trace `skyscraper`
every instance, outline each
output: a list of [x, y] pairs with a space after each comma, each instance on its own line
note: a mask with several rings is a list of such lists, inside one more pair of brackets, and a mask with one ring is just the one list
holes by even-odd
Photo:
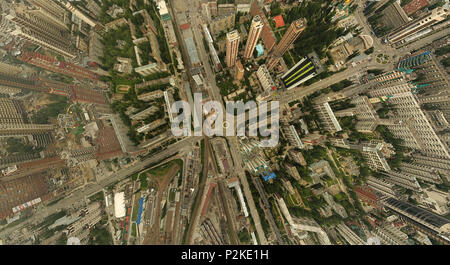
[[417, 87], [403, 76], [394, 81], [388, 82], [388, 80], [375, 84], [370, 88], [368, 93], [370, 97], [388, 97], [388, 101], [394, 108], [394, 112], [391, 118], [387, 119], [380, 119], [380, 124], [385, 125], [395, 137], [403, 140], [402, 145], [408, 148], [419, 151], [423, 154], [432, 157], [446, 159], [450, 158], [448, 147], [440, 138], [434, 129], [427, 114], [421, 108], [418, 102], [417, 97], [413, 92]]
[[268, 63], [268, 69], [270, 70], [274, 68], [278, 62], [279, 60], [300, 35], [306, 28], [306, 19], [302, 18], [293, 22], [289, 27], [281, 40], [275, 47], [272, 53]]
[[51, 0], [28, 0], [29, 4], [30, 3], [34, 6], [41, 11], [41, 13], [50, 19], [54, 22], [66, 27], [66, 20], [68, 19], [66, 10]]
[[20, 3], [15, 9], [10, 9], [5, 18], [15, 23], [16, 27], [14, 31], [11, 32], [11, 35], [20, 37], [33, 43], [52, 50], [60, 54], [74, 59], [78, 53], [76, 48], [72, 45], [68, 29], [64, 26], [56, 22], [48, 16], [43, 14], [41, 9], [30, 8]]
[[244, 54], [244, 59], [247, 60], [251, 58], [254, 50], [257, 43], [263, 27], [264, 25], [259, 15], [256, 15], [253, 19], [251, 25], [250, 30], [247, 41]]
[[449, 15], [449, 10], [443, 7], [439, 7], [434, 9], [428, 14], [418, 19], [412, 21], [395, 30], [387, 36], [387, 40], [390, 44], [394, 44], [400, 41], [402, 41], [409, 37], [421, 31], [426, 29], [439, 22], [445, 19]]
[[237, 30], [230, 31], [232, 32], [227, 33], [226, 52], [226, 63], [228, 67], [231, 67], [235, 64], [238, 52], [239, 46], [239, 42], [240, 38], [239, 34]]

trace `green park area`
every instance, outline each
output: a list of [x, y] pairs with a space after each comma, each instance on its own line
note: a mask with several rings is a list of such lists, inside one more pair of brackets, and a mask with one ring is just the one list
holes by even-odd
[[108, 230], [104, 227], [97, 227], [97, 226], [91, 231], [89, 241], [89, 245], [113, 245], [113, 241], [112, 236]]
[[137, 192], [134, 196], [134, 203], [132, 215], [132, 219], [131, 217], [132, 222], [136, 221], [137, 219], [137, 218], [139, 207], [140, 192]]
[[179, 165], [181, 170], [184, 162], [180, 159], [175, 159], [177, 160], [173, 160], [167, 163], [154, 168], [152, 168], [148, 170], [145, 172], [143, 173], [148, 173], [154, 176], [162, 176], [166, 175], [171, 168], [176, 165]]
[[22, 140], [17, 138], [10, 137], [6, 139], [6, 151], [10, 154], [30, 154], [40, 152], [42, 148], [35, 148], [31, 145], [23, 142]]
[[90, 202], [103, 201], [104, 201], [104, 195], [103, 191], [101, 191], [89, 197]]
[[305, 18], [307, 21], [307, 26], [300, 36], [294, 44], [294, 48], [292, 54], [296, 62], [302, 57], [314, 51], [318, 54], [321, 59], [326, 57], [326, 49], [331, 44], [339, 37], [349, 33], [342, 28], [335, 27], [335, 22], [332, 22], [332, 17], [336, 14], [333, 10], [334, 7], [330, 1], [322, 0], [317, 0], [315, 1], [304, 1], [300, 4], [286, 11], [285, 19], [286, 25], [291, 23], [299, 18]]
[[72, 133], [77, 136], [82, 134], [84, 131], [84, 129], [82, 125], [79, 126], [72, 130]]

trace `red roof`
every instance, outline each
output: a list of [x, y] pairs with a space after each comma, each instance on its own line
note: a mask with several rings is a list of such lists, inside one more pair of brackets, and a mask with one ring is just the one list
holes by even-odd
[[285, 26], [285, 23], [283, 18], [282, 15], [277, 15], [279, 16], [275, 16], [273, 19], [275, 20], [276, 24], [276, 28], [282, 27]]
[[404, 10], [407, 15], [410, 15], [414, 13], [420, 9], [428, 5], [428, 1], [426, 0], [413, 0], [403, 7]]
[[183, 30], [188, 29], [190, 27], [189, 23], [185, 23], [185, 24], [180, 25], [180, 29]]

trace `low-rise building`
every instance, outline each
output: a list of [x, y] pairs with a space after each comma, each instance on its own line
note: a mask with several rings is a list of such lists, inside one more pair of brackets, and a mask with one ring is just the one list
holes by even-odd
[[283, 132], [285, 137], [288, 141], [290, 145], [302, 149], [304, 148], [304, 145], [297, 132], [294, 126], [292, 125], [291, 125], [283, 128]]
[[219, 16], [223, 16], [229, 14], [234, 14], [236, 11], [236, 7], [234, 3], [229, 3], [231, 4], [218, 4], [217, 7], [217, 15]]
[[298, 172], [298, 171], [295, 166], [290, 164], [286, 164], [285, 166], [286, 170], [287, 173], [291, 176], [297, 180], [300, 180], [301, 178], [299, 173]]
[[160, 98], [164, 96], [164, 94], [162, 90], [158, 89], [153, 91], [141, 94], [137, 96], [138, 100], [147, 101], [156, 100], [154, 99]]
[[219, 35], [222, 32], [227, 32], [231, 29], [234, 28], [235, 22], [235, 14], [233, 13], [214, 18], [209, 25], [211, 34], [215, 36]]
[[264, 64], [259, 67], [257, 72], [256, 74], [261, 85], [264, 91], [268, 91], [275, 90], [276, 87], [274, 82], [265, 64]]
[[242, 80], [242, 79], [244, 76], [244, 69], [242, 64], [240, 60], [237, 60], [236, 62], [235, 69], [236, 75], [235, 79], [238, 81]]
[[135, 72], [143, 76], [147, 76], [154, 73], [161, 72], [165, 71], [165, 67], [163, 68], [162, 69], [161, 65], [155, 62], [154, 62], [143, 66], [135, 68]]
[[308, 149], [313, 148], [313, 146], [315, 146], [323, 144], [325, 141], [325, 136], [317, 133], [310, 133], [312, 134], [308, 134], [302, 138], [301, 139], [301, 140], [304, 145], [304, 147]]
[[435, 189], [430, 188], [424, 190], [424, 194], [422, 194], [421, 199], [421, 203], [426, 206], [432, 211], [440, 215], [445, 215], [449, 213], [450, 211], [450, 197], [449, 193], [445, 192]]
[[119, 72], [122, 73], [131, 74], [133, 68], [132, 65], [132, 60], [129, 58], [117, 57], [117, 61], [119, 61], [115, 64], [114, 65], [114, 70]]
[[307, 165], [306, 161], [303, 156], [301, 152], [293, 149], [292, 148], [289, 152], [289, 155], [293, 161], [294, 160], [297, 163], [303, 166], [305, 166]]
[[379, 210], [381, 209], [381, 207], [378, 202], [379, 201], [378, 196], [377, 196], [375, 191], [371, 188], [368, 186], [364, 185], [362, 186], [356, 186], [354, 189], [355, 192], [357, 196], [361, 201], [366, 203]]
[[105, 25], [105, 30], [107, 31], [113, 29], [111, 30], [116, 30], [120, 27], [128, 24], [127, 20], [124, 18], [119, 18], [119, 19], [112, 21], [106, 24]]

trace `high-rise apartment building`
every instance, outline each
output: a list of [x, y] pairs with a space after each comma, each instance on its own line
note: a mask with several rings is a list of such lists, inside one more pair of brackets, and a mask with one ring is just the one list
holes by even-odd
[[299, 148], [303, 150], [304, 146], [294, 126], [295, 125], [290, 125], [283, 128], [283, 132], [284, 136], [288, 141], [291, 146], [294, 146]]
[[237, 30], [233, 30], [233, 31], [227, 33], [226, 46], [226, 63], [228, 67], [230, 67], [234, 66], [236, 61], [239, 49], [239, 44], [240, 38], [239, 34]]
[[273, 55], [276, 57], [280, 57], [284, 55], [284, 54], [300, 35], [306, 28], [306, 19], [302, 18], [291, 23], [291, 24], [285, 33], [280, 41], [275, 47], [273, 51]]
[[415, 177], [420, 180], [437, 184], [441, 184], [442, 180], [439, 175], [437, 170], [436, 170], [432, 167], [427, 165], [423, 165], [415, 163], [402, 163], [400, 167], [401, 171]]
[[14, 100], [7, 98], [0, 98], [0, 124], [19, 124], [24, 123], [24, 112], [21, 107], [19, 101]]
[[68, 19], [67, 13], [65, 9], [54, 2], [55, 1], [49, 0], [27, 0], [27, 1], [42, 12], [42, 14], [46, 16], [53, 21], [65, 27], [66, 27], [66, 23]]
[[388, 35], [387, 40], [390, 44], [394, 44], [400, 42], [413, 35], [432, 26], [437, 23], [447, 18], [449, 12], [450, 11], [443, 7], [439, 7], [434, 9], [428, 14], [423, 17], [414, 20], [407, 23], [394, 31]]
[[370, 143], [362, 145], [362, 152], [361, 152], [363, 156], [367, 162], [368, 166], [372, 169], [388, 171], [391, 170], [391, 169], [386, 160], [384, 156], [381, 152], [381, 150], [383, 147], [384, 143]]
[[403, 92], [405, 93], [395, 94], [388, 100], [395, 106], [395, 116], [394, 123], [387, 125], [388, 129], [398, 138], [404, 139], [404, 145], [410, 148], [418, 150], [428, 155], [441, 158], [450, 159], [448, 148], [440, 139], [431, 125], [427, 117], [418, 104], [414, 96], [411, 92]]
[[159, 72], [163, 72], [161, 65], [155, 62], [153, 62], [146, 65], [138, 67], [134, 69], [136, 73], [141, 74], [139, 75], [146, 76], [155, 73]]
[[[450, 120], [450, 80], [446, 72], [444, 67], [442, 67], [438, 59], [429, 51], [428, 51], [413, 55], [400, 61], [398, 65], [399, 71], [405, 72], [409, 72], [413, 71], [413, 75], [418, 77], [413, 81], [417, 84], [415, 90], [419, 104], [428, 106], [434, 109], [439, 109], [447, 121]], [[440, 122], [445, 124], [448, 122], [444, 121]]]
[[387, 120], [380, 121], [380, 123], [386, 126], [393, 135], [397, 138], [403, 139], [403, 146], [419, 151], [428, 156], [446, 159], [450, 158], [448, 147], [437, 135], [427, 116], [421, 108], [418, 102], [417, 97], [413, 91], [418, 87], [404, 77], [404, 75], [391, 80], [386, 80], [381, 84], [371, 87], [368, 92], [371, 97], [383, 97], [387, 99], [388, 104], [394, 106], [393, 117]]
[[397, 197], [397, 192], [395, 188], [395, 184], [388, 182], [384, 179], [372, 177], [368, 177], [367, 179], [367, 183], [369, 187], [375, 191], [375, 192], [384, 196], [391, 197]]
[[278, 64], [279, 60], [295, 41], [306, 28], [306, 19], [302, 18], [291, 23], [291, 24], [285, 33], [280, 41], [275, 47], [272, 52], [272, 53], [268, 62], [268, 69], [270, 70], [274, 68]]
[[267, 52], [270, 52], [276, 44], [277, 40], [273, 31], [272, 30], [267, 18], [263, 11], [263, 7], [260, 1], [252, 1], [250, 9], [250, 15], [253, 16], [259, 15], [262, 20], [264, 24], [261, 34], [261, 38], [264, 44], [265, 48]]
[[321, 123], [327, 131], [334, 133], [342, 130], [342, 129], [333, 112], [328, 102], [327, 102], [320, 104], [316, 104], [314, 107], [317, 111], [319, 119]]
[[384, 176], [387, 178], [383, 179], [390, 183], [400, 186], [406, 189], [412, 190], [418, 192], [422, 192], [422, 189], [416, 178], [406, 173], [400, 172], [390, 171], [386, 172], [384, 171], [379, 172]]
[[357, 131], [365, 133], [372, 132], [375, 130], [378, 122], [378, 116], [367, 96], [358, 96], [352, 99], [351, 103], [355, 105], [357, 121], [355, 128]]
[[28, 7], [23, 4], [19, 4], [15, 9], [10, 9], [5, 17], [16, 24], [16, 29], [9, 34], [26, 40], [58, 53], [59, 54], [72, 58], [76, 57], [78, 53], [77, 49], [72, 45], [68, 29], [64, 26], [56, 22], [48, 16], [42, 15], [41, 9]]
[[26, 116], [25, 111], [21, 105], [19, 101], [6, 98], [0, 98], [0, 135], [27, 135], [35, 133], [46, 132], [51, 131], [56, 128], [54, 125], [48, 124], [26, 124]]
[[446, 177], [448, 182], [449, 180], [450, 182], [450, 161], [447, 159], [438, 158], [425, 156], [420, 154], [414, 154], [413, 157], [414, 163], [415, 163], [419, 165], [423, 165], [432, 167], [441, 174], [441, 175]]
[[244, 53], [244, 59], [247, 60], [251, 58], [254, 50], [255, 48], [264, 25], [260, 16], [256, 15], [253, 19], [251, 25], [246, 45]]

